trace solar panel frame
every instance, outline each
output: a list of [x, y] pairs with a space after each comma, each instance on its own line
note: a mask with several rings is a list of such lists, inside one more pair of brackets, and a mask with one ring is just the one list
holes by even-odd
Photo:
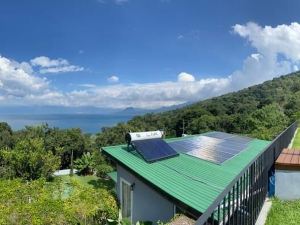
[[132, 144], [135, 150], [141, 155], [144, 160], [150, 163], [164, 159], [165, 159], [173, 157], [180, 155], [176, 151], [163, 140], [159, 138], [154, 138], [156, 139], [152, 139], [140, 140], [132, 141]]

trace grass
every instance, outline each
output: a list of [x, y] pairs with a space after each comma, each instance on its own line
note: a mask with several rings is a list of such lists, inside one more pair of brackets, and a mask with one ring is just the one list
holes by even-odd
[[292, 146], [294, 148], [299, 148], [300, 150], [300, 129], [296, 129], [298, 130], [295, 132], [297, 132], [294, 140]]
[[110, 179], [101, 179], [98, 177], [93, 175], [81, 176], [75, 174], [71, 177], [69, 175], [61, 176], [59, 177], [66, 183], [70, 183], [70, 181], [71, 179], [75, 179], [76, 181], [82, 185], [92, 187], [96, 189], [103, 188], [107, 189], [108, 190], [112, 190], [114, 187], [114, 182]]
[[300, 223], [300, 200], [292, 201], [283, 201], [276, 198], [272, 200], [272, 207], [269, 213], [267, 218], [266, 225], [299, 225]]

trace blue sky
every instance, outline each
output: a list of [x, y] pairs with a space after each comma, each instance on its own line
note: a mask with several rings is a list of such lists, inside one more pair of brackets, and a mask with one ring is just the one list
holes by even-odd
[[276, 76], [298, 70], [300, 55], [300, 16], [299, 11], [300, 5], [299, 1], [225, 1], [220, 1], [148, 0], [60, 0], [44, 1], [32, 0], [26, 1], [2, 0], [0, 4], [0, 105], [44, 105], [89, 106], [121, 108], [128, 106], [147, 108], [155, 108], [199, 100], [236, 90], [270, 79]]

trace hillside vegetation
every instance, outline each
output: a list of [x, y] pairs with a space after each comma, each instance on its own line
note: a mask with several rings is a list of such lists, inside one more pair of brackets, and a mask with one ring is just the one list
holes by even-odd
[[154, 114], [148, 114], [136, 117], [126, 123], [120, 123], [116, 126], [111, 128], [103, 128], [102, 133], [99, 133], [96, 141], [99, 146], [104, 146], [124, 143], [124, 134], [129, 131], [143, 131], [160, 129], [165, 130], [168, 137], [180, 136], [183, 132], [183, 122], [184, 120], [186, 134], [196, 134], [212, 130], [225, 131], [225, 132], [242, 134], [258, 138], [271, 140], [293, 121], [300, 117], [300, 72], [289, 74], [242, 90], [199, 102], [177, 110]]

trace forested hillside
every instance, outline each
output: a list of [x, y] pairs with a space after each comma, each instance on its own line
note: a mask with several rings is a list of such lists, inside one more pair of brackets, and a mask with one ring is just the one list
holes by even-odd
[[121, 123], [114, 127], [110, 128], [104, 128], [102, 133], [98, 134], [97, 140], [98, 146], [103, 146], [124, 143], [124, 134], [129, 131], [143, 131], [160, 129], [165, 130], [168, 137], [179, 136], [183, 133], [183, 122], [185, 125], [184, 133], [189, 134], [196, 134], [211, 130], [223, 131], [242, 134], [263, 139], [271, 139], [278, 134], [293, 121], [300, 117], [300, 72], [289, 74], [242, 90], [199, 102], [183, 108], [158, 114], [150, 114], [135, 117], [127, 123]]

